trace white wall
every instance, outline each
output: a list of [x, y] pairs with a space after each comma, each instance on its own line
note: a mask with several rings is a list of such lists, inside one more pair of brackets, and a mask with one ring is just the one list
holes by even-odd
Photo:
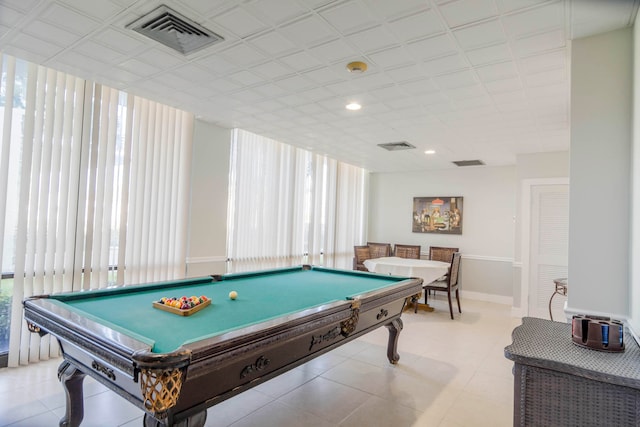
[[194, 131], [190, 210], [189, 239], [187, 257], [187, 277], [193, 277], [214, 274], [224, 274], [226, 267], [227, 208], [228, 200], [229, 162], [231, 135], [231, 130], [218, 127], [208, 123], [196, 120]]
[[[423, 254], [428, 254], [428, 246], [457, 246], [463, 254], [461, 273], [463, 291], [480, 298], [497, 300], [510, 303], [512, 294], [515, 202], [518, 187], [516, 168], [512, 166], [502, 167], [472, 167], [430, 172], [386, 173], [371, 173], [370, 185], [369, 220], [368, 239], [372, 241], [407, 244], [421, 244]], [[412, 232], [412, 222], [413, 198], [430, 196], [463, 196], [463, 235], [449, 235]]]
[[604, 314], [623, 319], [629, 314], [630, 199], [632, 86], [632, 29], [624, 29], [586, 38], [574, 40], [572, 44], [571, 135], [569, 266], [568, 314], [579, 313]]

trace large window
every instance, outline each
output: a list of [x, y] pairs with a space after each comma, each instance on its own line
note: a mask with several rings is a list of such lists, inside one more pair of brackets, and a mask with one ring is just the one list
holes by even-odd
[[0, 91], [0, 262], [3, 272], [0, 290], [0, 352], [9, 350], [8, 364], [13, 365], [58, 355], [57, 343], [46, 336], [41, 338], [28, 332], [22, 320], [21, 300], [30, 295], [101, 287], [185, 277], [187, 211], [193, 118], [191, 114], [63, 73], [3, 55], [0, 59], [2, 72]]
[[363, 241], [365, 232], [368, 171], [248, 132], [236, 128], [232, 139], [229, 215], [228, 252], [231, 262], [231, 271], [242, 271], [309, 263], [339, 268], [351, 268], [354, 245]]

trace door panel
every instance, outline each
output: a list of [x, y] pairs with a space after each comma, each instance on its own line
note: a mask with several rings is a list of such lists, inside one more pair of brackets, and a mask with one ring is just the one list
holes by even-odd
[[[531, 187], [531, 217], [529, 297], [528, 315], [535, 317], [549, 318], [549, 301], [555, 289], [554, 279], [567, 278], [568, 254], [569, 202], [569, 186], [562, 184], [554, 185], [535, 185]], [[552, 312], [555, 321], [565, 321], [563, 309], [566, 297], [557, 294], [553, 299]]]

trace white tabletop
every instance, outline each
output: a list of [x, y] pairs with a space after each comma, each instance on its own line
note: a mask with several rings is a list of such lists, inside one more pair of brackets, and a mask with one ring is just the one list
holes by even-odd
[[424, 284], [430, 283], [447, 274], [450, 264], [445, 262], [429, 260], [415, 259], [410, 259], [398, 257], [383, 257], [379, 258], [369, 259], [364, 261], [364, 265], [369, 271], [377, 273], [392, 275], [411, 277], [418, 277], [423, 279]]

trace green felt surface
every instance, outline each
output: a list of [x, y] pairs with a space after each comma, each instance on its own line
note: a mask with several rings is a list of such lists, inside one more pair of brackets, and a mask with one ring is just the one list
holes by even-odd
[[[342, 301], [361, 294], [383, 288], [398, 282], [402, 278], [371, 275], [363, 275], [331, 270], [306, 270], [295, 268], [250, 275], [227, 275], [220, 281], [207, 280], [171, 282], [148, 289], [142, 286], [133, 289], [121, 288], [54, 296], [55, 300], [69, 309], [81, 313], [85, 316], [152, 345], [154, 352], [159, 353], [174, 351], [184, 343], [195, 341], [335, 301]], [[160, 310], [152, 307], [152, 302], [164, 297], [178, 297], [207, 295], [212, 301], [211, 305], [190, 316], [182, 316]], [[228, 293], [233, 290], [238, 292], [237, 300], [229, 300]]]

